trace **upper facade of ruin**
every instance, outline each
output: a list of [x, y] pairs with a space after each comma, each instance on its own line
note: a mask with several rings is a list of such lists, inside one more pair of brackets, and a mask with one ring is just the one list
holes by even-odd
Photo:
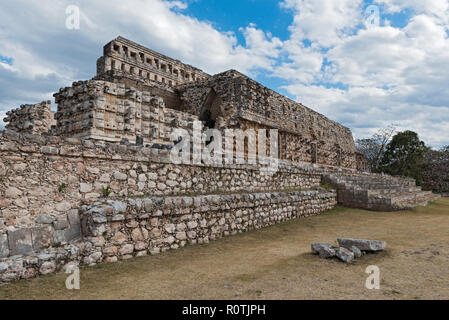
[[103, 56], [97, 60], [97, 78], [108, 74], [125, 75], [139, 78], [148, 82], [154, 82], [167, 85], [171, 87], [182, 84], [196, 81], [204, 79], [210, 76], [201, 70], [192, 66], [185, 64], [178, 60], [173, 59], [122, 37], [118, 37], [104, 46], [103, 52]]
[[118, 37], [104, 46], [103, 55], [97, 62], [97, 74], [92, 80], [76, 82], [70, 87], [60, 89], [54, 96], [57, 105], [56, 126], [49, 121], [38, 120], [34, 115], [41, 104], [25, 108], [28, 112], [13, 112], [8, 127], [19, 132], [31, 132], [21, 128], [39, 128], [38, 134], [46, 133], [61, 136], [115, 142], [126, 140], [132, 143], [142, 143], [146, 145], [162, 145], [169, 148], [178, 142], [171, 140], [170, 135], [176, 127], [191, 130], [193, 121], [202, 121], [204, 127], [220, 129], [277, 129], [279, 133], [279, 152], [277, 156], [281, 159], [296, 162], [304, 162], [356, 169], [365, 169], [364, 159], [356, 150], [351, 131], [338, 123], [266, 87], [235, 70], [231, 70], [212, 76], [197, 68], [154, 51], [122, 37]]

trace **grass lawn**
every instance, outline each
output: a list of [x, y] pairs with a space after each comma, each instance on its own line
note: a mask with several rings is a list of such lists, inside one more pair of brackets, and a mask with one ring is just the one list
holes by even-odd
[[[294, 220], [267, 228], [221, 239], [206, 245], [191, 246], [159, 255], [140, 258], [117, 263], [81, 268], [81, 290], [70, 291], [65, 288], [66, 274], [62, 273], [9, 284], [0, 288], [0, 299], [449, 299], [449, 198], [444, 198], [425, 207], [420, 207], [415, 210], [389, 213], [372, 212], [355, 209], [338, 208], [318, 216]], [[314, 242], [336, 243], [336, 237], [368, 238], [387, 241], [387, 250], [381, 253], [366, 255], [349, 265], [335, 260], [322, 260], [310, 253], [310, 245]], [[381, 290], [366, 290], [365, 285], [365, 268], [370, 265], [377, 265], [381, 272]]]

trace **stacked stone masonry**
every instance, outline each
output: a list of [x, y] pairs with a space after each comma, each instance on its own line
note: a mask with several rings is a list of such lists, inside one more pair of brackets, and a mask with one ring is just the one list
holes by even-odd
[[[24, 259], [33, 256], [37, 267], [41, 268], [41, 262], [48, 262], [60, 267], [59, 256], [66, 263], [73, 257], [81, 258], [77, 253], [84, 240], [81, 230], [80, 207], [117, 198], [129, 201], [158, 196], [162, 199], [170, 199], [177, 196], [184, 198], [195, 194], [206, 199], [217, 197], [227, 200], [242, 197], [247, 201], [258, 193], [280, 194], [299, 193], [307, 205], [297, 207], [292, 217], [321, 212], [329, 207], [323, 203], [336, 203], [336, 193], [320, 191], [321, 174], [319, 169], [305, 164], [280, 163], [279, 171], [269, 175], [256, 165], [218, 165], [214, 166], [196, 165], [189, 166], [171, 164], [169, 151], [136, 146], [68, 138], [24, 135], [6, 131], [0, 133], [0, 253], [3, 265], [8, 265], [3, 280], [15, 279], [10, 272], [18, 260], [32, 268]], [[35, 272], [25, 273], [23, 277], [40, 274], [36, 268]], [[287, 198], [276, 195], [282, 203]], [[268, 208], [263, 207], [259, 212], [265, 211], [270, 212]], [[323, 192], [329, 196], [320, 198]], [[39, 255], [46, 259], [40, 260]]]
[[[83, 238], [76, 242], [64, 243], [58, 247], [52, 247], [22, 255], [17, 255], [4, 259], [0, 259], [0, 281], [6, 282], [19, 279], [25, 279], [81, 265], [93, 265], [104, 262], [113, 262], [134, 257], [160, 253], [170, 249], [177, 249], [188, 244], [202, 244], [227, 236], [267, 226], [294, 218], [318, 214], [323, 211], [331, 209], [336, 205], [335, 192], [303, 191], [302, 192], [249, 194], [237, 195], [210, 195], [175, 197], [129, 199], [125, 201], [109, 200], [81, 207], [81, 221]], [[7, 233], [10, 239], [15, 233]], [[2, 239], [7, 236], [2, 234]]]
[[[318, 191], [321, 179], [320, 173], [310, 166], [281, 163], [279, 173], [268, 175], [255, 166], [237, 165], [210, 167], [202, 165], [190, 166], [172, 164], [166, 150], [56, 137], [46, 138], [34, 135], [23, 135], [7, 131], [0, 134], [0, 195], [0, 254], [4, 281], [40, 274], [56, 270], [69, 261], [81, 261], [84, 253], [91, 255], [90, 246], [81, 232], [80, 208], [98, 208], [105, 201], [119, 200], [111, 202], [122, 208], [118, 203], [129, 203], [131, 217], [135, 212], [132, 205], [148, 198], [144, 203], [177, 203], [161, 211], [173, 222], [178, 222], [177, 217], [188, 209], [178, 205], [178, 201], [192, 203], [221, 200], [220, 209], [211, 205], [207, 213], [204, 206], [199, 212], [209, 223], [219, 215], [227, 216], [234, 214], [234, 208], [223, 207], [224, 203], [233, 199], [246, 213], [252, 222], [245, 221], [254, 226], [264, 226], [285, 218], [319, 213], [332, 207], [336, 202], [336, 193]], [[239, 229], [233, 227], [218, 234], [210, 229], [199, 232], [203, 240], [208, 235], [212, 240], [227, 231], [232, 234], [235, 230], [249, 230], [248, 225], [243, 222]], [[275, 199], [273, 206], [261, 205], [260, 199]], [[165, 250], [166, 245], [152, 246], [148, 243], [148, 248]], [[152, 218], [158, 217], [160, 211], [149, 212]], [[275, 217], [264, 221], [264, 214]], [[25, 266], [19, 272], [14, 272], [19, 265]], [[301, 189], [311, 189], [311, 191], [294, 191]], [[232, 220], [227, 220], [227, 224], [233, 225]], [[164, 206], [153, 206], [159, 210]], [[125, 213], [129, 209], [119, 209]]]
[[182, 109], [199, 116], [201, 120], [207, 121], [217, 128], [223, 129], [228, 128], [257, 129], [262, 128], [279, 130], [279, 138], [280, 158], [285, 160], [314, 163], [362, 170], [366, 169], [366, 165], [357, 150], [350, 130], [318, 113], [267, 88], [236, 71], [231, 70], [197, 82], [185, 84], [178, 87], [182, 102]]
[[119, 37], [104, 46], [103, 55], [97, 62], [97, 76], [100, 77], [111, 71], [118, 72], [143, 79], [149, 84], [154, 82], [167, 85], [171, 87], [185, 83], [201, 80], [209, 77], [209, 75], [199, 69], [168, 57], [154, 51], [122, 37]]
[[23, 105], [19, 108], [7, 112], [4, 120], [7, 124], [6, 129], [21, 133], [36, 134], [50, 134], [52, 131], [52, 127], [56, 125], [56, 122], [54, 118], [54, 114], [51, 110], [51, 101], [45, 101], [32, 105]]
[[56, 131], [58, 136], [63, 136], [79, 138], [86, 138], [105, 141], [118, 142], [125, 138], [132, 143], [136, 143], [137, 137], [142, 137], [144, 143], [174, 144], [170, 139], [171, 133], [174, 129], [179, 128], [192, 132], [193, 121], [199, 121], [196, 116], [180, 112], [172, 109], [166, 108], [163, 99], [156, 97], [145, 91], [140, 91], [122, 84], [117, 84], [98, 80], [96, 81], [87, 81], [74, 83], [72, 87], [63, 88], [55, 95], [55, 100], [58, 105], [56, 116], [58, 122]]
[[301, 192], [287, 192], [222, 195], [206, 195], [191, 197], [175, 197], [136, 199], [129, 199], [125, 201], [109, 201], [105, 203], [96, 203], [82, 208], [83, 232], [86, 236], [85, 241], [92, 243], [83, 262], [88, 264], [101, 262], [97, 257], [109, 262], [150, 254], [155, 254], [172, 249], [177, 249], [188, 244], [207, 243], [222, 237], [260, 228], [291, 219], [313, 215], [332, 209], [336, 205], [335, 192], [303, 191]]
[[416, 186], [415, 180], [410, 178], [404, 178], [381, 175], [361, 173], [335, 173], [324, 175], [323, 180], [333, 186], [338, 192], [338, 202], [343, 205], [350, 207], [381, 211], [391, 211], [409, 209], [421, 205], [426, 206], [429, 201], [433, 201], [439, 199], [440, 195], [434, 194], [430, 191], [422, 191], [421, 187]]

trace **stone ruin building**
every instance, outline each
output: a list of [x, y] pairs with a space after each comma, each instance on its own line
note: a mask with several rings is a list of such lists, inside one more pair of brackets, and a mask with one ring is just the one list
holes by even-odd
[[[350, 130], [320, 114], [269, 89], [235, 70], [212, 75], [123, 38], [119, 37], [106, 45], [102, 56], [97, 60], [97, 74], [91, 80], [76, 82], [54, 94], [57, 111], [52, 113], [50, 101], [25, 106], [7, 113], [7, 130], [0, 133], [0, 282], [32, 277], [81, 264], [89, 265], [157, 253], [191, 244], [202, 243], [294, 218], [317, 214], [333, 208], [337, 203], [363, 209], [389, 211], [423, 205], [439, 197], [418, 187], [413, 180], [366, 172], [366, 160], [357, 150]], [[204, 128], [231, 129], [278, 129], [278, 154], [269, 156], [281, 159], [276, 174], [268, 175], [257, 165], [245, 164], [184, 165], [171, 163], [169, 151], [177, 143], [170, 138], [174, 129], [180, 128], [191, 131], [194, 121], [202, 121]]]
[[14, 110], [8, 111], [4, 120], [7, 124], [6, 129], [24, 133], [41, 135], [42, 134], [51, 134], [56, 125], [56, 121], [54, 118], [54, 113], [51, 109], [51, 101], [45, 101], [32, 105], [23, 105], [19, 108]]

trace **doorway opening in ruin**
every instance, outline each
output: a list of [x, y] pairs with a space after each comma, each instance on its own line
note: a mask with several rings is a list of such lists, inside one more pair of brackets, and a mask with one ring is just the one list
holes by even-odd
[[202, 121], [206, 127], [211, 129], [215, 128], [217, 124], [217, 120], [221, 113], [220, 106], [222, 102], [216, 93], [214, 89], [211, 89], [200, 112], [200, 121]]

